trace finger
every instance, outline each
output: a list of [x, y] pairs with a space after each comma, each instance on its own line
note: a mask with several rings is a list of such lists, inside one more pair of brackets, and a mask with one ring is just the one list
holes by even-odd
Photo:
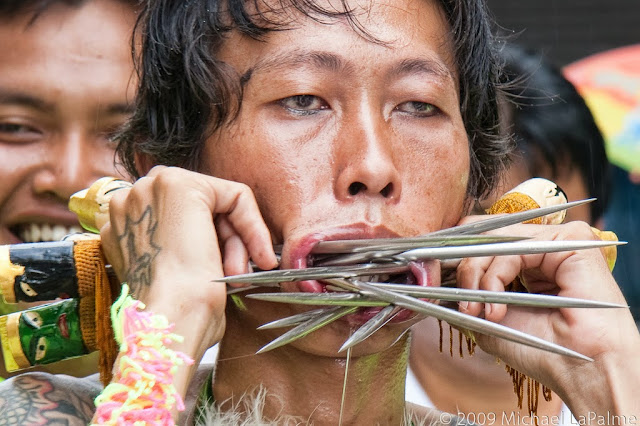
[[131, 190], [130, 188], [116, 191], [111, 196], [109, 202], [109, 220], [105, 221], [100, 224], [100, 233], [102, 249], [108, 262], [112, 267], [121, 281], [126, 281], [124, 267], [124, 254], [120, 247], [117, 227], [114, 227], [111, 218], [117, 216], [117, 212], [124, 209], [124, 205]]
[[[491, 261], [491, 257], [479, 257], [475, 258], [469, 258], [463, 259], [457, 269], [456, 278], [458, 286], [461, 288], [477, 290], [480, 288], [480, 282]], [[460, 311], [471, 315], [479, 316], [483, 309], [483, 305], [478, 302], [471, 302], [463, 301], [458, 303]]]
[[243, 184], [215, 178], [207, 179], [213, 204], [209, 204], [213, 213], [226, 214], [228, 220], [247, 248], [250, 256], [259, 267], [266, 270], [275, 268], [278, 263], [273, 247], [270, 233], [259, 210], [256, 199], [249, 187]]
[[216, 219], [216, 228], [219, 240], [223, 248], [223, 266], [225, 275], [233, 275], [242, 274], [248, 272], [249, 254], [241, 238], [234, 230], [225, 215], [219, 215]]
[[[480, 289], [491, 291], [504, 291], [506, 286], [512, 283], [518, 276], [521, 270], [522, 264], [520, 256], [501, 256], [492, 258], [489, 264], [480, 280]], [[491, 321], [498, 322], [502, 320], [506, 314], [508, 307], [504, 304], [488, 303], [484, 305], [485, 314], [485, 318]]]
[[[200, 197], [200, 201], [209, 208], [210, 213], [217, 214], [225, 214], [231, 224], [246, 246], [250, 256], [261, 269], [273, 269], [278, 263], [271, 240], [271, 235], [263, 219], [252, 191], [247, 185], [209, 176], [199, 175], [200, 190], [189, 195]], [[161, 187], [169, 187], [176, 191], [180, 191], [184, 173], [192, 173], [181, 169], [175, 170], [168, 168], [158, 174], [157, 179], [162, 180]]]

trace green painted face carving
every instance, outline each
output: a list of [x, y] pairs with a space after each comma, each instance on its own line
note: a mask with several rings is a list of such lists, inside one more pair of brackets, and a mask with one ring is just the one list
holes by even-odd
[[37, 307], [21, 313], [18, 325], [21, 345], [26, 356], [32, 365], [55, 362], [70, 357], [82, 355], [88, 353], [82, 341], [77, 307], [78, 303], [74, 298]]

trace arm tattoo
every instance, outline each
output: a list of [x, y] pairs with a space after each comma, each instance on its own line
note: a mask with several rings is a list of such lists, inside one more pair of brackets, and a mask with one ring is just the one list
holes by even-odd
[[86, 425], [91, 421], [95, 408], [93, 401], [100, 391], [99, 384], [91, 382], [87, 383], [88, 379], [78, 379], [65, 376], [58, 376], [42, 373], [27, 373], [15, 377], [4, 382], [0, 386], [0, 425], [14, 426], [49, 425]]
[[[151, 206], [147, 206], [140, 218], [136, 220], [127, 215], [124, 233], [118, 237], [120, 241], [125, 240], [127, 248], [129, 267], [126, 274], [126, 278], [131, 289], [134, 294], [138, 293], [138, 289], [144, 286], [149, 286], [151, 282], [151, 268], [152, 262], [162, 248], [153, 241], [158, 223], [154, 216]], [[138, 252], [136, 249], [136, 239], [142, 236], [145, 240], [145, 242], [148, 247], [146, 251]]]

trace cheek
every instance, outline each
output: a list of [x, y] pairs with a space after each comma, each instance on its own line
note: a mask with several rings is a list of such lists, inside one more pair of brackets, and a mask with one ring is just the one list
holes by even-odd
[[0, 186], [0, 205], [5, 202], [5, 197], [14, 192], [17, 186], [27, 183], [27, 178], [29, 173], [37, 169], [37, 165], [42, 163], [42, 150], [33, 148], [25, 149], [29, 146], [4, 146], [0, 145], [0, 151], [2, 151], [2, 159], [0, 162], [0, 179], [3, 183]]
[[244, 183], [252, 189], [267, 225], [273, 230], [280, 229], [287, 218], [299, 214], [300, 210], [314, 195], [312, 189], [318, 180], [317, 169], [300, 151], [278, 139], [263, 136], [258, 139], [252, 137], [252, 132], [238, 132], [231, 133], [226, 137], [209, 141], [203, 151], [200, 171], [222, 179], [230, 180]]
[[405, 158], [404, 172], [406, 181], [409, 182], [409, 187], [416, 191], [422, 202], [436, 203], [445, 201], [452, 207], [462, 204], [465, 198], [469, 177], [470, 161], [466, 135], [458, 135], [454, 138], [450, 137], [434, 138], [428, 143], [423, 143], [424, 148], [417, 152], [410, 152]]

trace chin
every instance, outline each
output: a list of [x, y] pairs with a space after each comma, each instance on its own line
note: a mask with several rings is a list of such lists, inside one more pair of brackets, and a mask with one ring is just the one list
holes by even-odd
[[[353, 332], [363, 324], [359, 321], [355, 324], [348, 315], [327, 325], [303, 338], [289, 344], [301, 351], [321, 357], [347, 358], [347, 351], [339, 352], [340, 348]], [[357, 357], [382, 353], [394, 346], [409, 330], [412, 325], [421, 320], [413, 315], [409, 319], [399, 322], [389, 323], [362, 342], [352, 348], [351, 355]], [[356, 317], [360, 314], [357, 312], [351, 315]]]

